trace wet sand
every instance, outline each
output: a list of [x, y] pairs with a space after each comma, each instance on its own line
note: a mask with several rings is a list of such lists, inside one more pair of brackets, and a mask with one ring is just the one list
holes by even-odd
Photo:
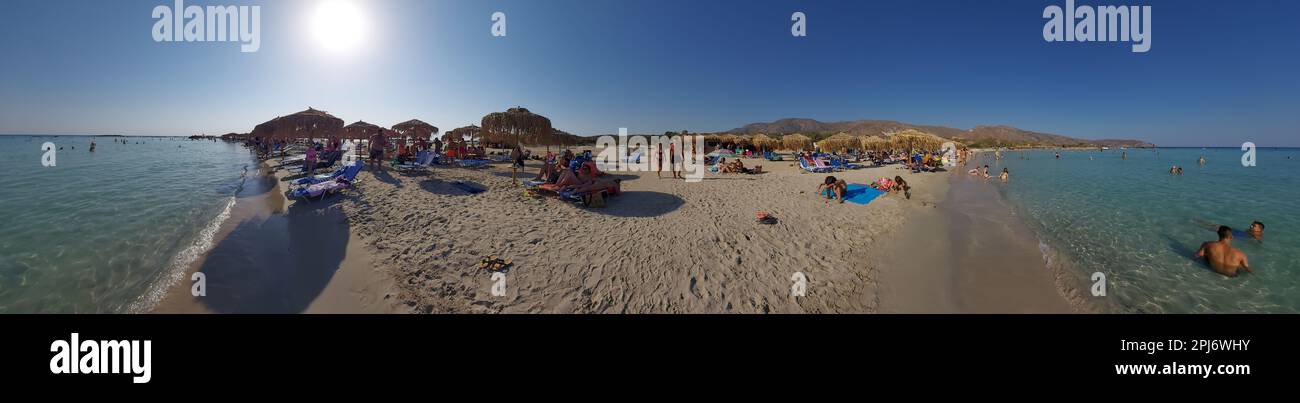
[[1038, 240], [999, 195], [995, 187], [999, 185], [997, 178], [981, 179], [958, 172], [949, 175], [945, 195], [931, 195], [941, 201], [935, 208], [912, 208], [908, 213], [909, 223], [885, 249], [892, 251], [881, 265], [881, 311], [888, 313], [1068, 313], [1082, 310], [1069, 303], [1057, 286], [1039, 248]]

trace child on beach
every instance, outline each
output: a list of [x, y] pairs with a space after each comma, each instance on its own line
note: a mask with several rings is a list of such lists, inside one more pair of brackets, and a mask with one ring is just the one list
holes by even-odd
[[838, 198], [841, 205], [844, 201], [844, 193], [847, 187], [847, 183], [845, 181], [838, 179], [833, 176], [827, 176], [822, 184], [819, 184], [817, 191], [819, 195], [824, 195], [827, 200]]
[[308, 176], [314, 175], [316, 165], [317, 157], [317, 153], [315, 147], [308, 146], [306, 149], [304, 161], [304, 171], [306, 171]]

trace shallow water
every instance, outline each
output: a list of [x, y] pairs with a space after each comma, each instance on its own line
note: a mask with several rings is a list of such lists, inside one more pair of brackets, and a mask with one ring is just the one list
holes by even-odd
[[[1295, 206], [1300, 197], [1300, 149], [1259, 149], [1256, 167], [1243, 167], [1240, 149], [1113, 150], [1104, 151], [1068, 151], [1058, 160], [1051, 151], [1007, 152], [999, 162], [989, 154], [978, 158], [978, 165], [988, 164], [994, 176], [1005, 167], [1011, 174], [1011, 182], [1002, 185], [996, 178], [990, 180], [1044, 243], [1045, 255], [1061, 254], [1061, 265], [1086, 288], [1094, 271], [1106, 275], [1107, 296], [1093, 299], [1106, 311], [1164, 313], [1300, 313], [1300, 239], [1295, 232], [1300, 222]], [[1233, 243], [1247, 254], [1256, 273], [1227, 279], [1191, 257], [1202, 242], [1216, 239], [1215, 233], [1204, 224], [1224, 224], [1243, 231], [1255, 219], [1267, 225], [1262, 244], [1238, 238]], [[1184, 167], [1182, 176], [1168, 175], [1171, 164]], [[1196, 160], [1204, 154], [1208, 164], [1199, 167]]]
[[[246, 175], [252, 177], [258, 166], [248, 151], [235, 144], [174, 138], [52, 136], [0, 136], [0, 190], [0, 210], [7, 212], [0, 224], [0, 313], [146, 312], [172, 281], [178, 280], [186, 267], [207, 250], [218, 227], [240, 194]], [[55, 167], [41, 166], [41, 145], [48, 141], [64, 149], [57, 152]], [[93, 154], [88, 149], [92, 140], [98, 146]], [[128, 145], [113, 141], [125, 139]]]

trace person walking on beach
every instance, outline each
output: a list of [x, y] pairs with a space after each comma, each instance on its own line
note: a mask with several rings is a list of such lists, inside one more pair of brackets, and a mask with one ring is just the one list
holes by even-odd
[[1246, 255], [1239, 249], [1232, 246], [1233, 230], [1226, 226], [1220, 226], [1217, 231], [1219, 241], [1204, 242], [1196, 253], [1195, 258], [1199, 259], [1204, 258], [1211, 267], [1218, 273], [1230, 277], [1237, 276], [1238, 270], [1243, 268], [1249, 273], [1253, 273], [1249, 266]]
[[684, 179], [679, 175], [678, 168], [676, 162], [676, 142], [669, 142], [669, 164], [672, 171], [672, 175], [673, 179]]
[[369, 161], [372, 167], [381, 170], [383, 169], [382, 161], [384, 152], [387, 146], [387, 141], [381, 130], [381, 131], [371, 136], [369, 140], [370, 153], [369, 154]]

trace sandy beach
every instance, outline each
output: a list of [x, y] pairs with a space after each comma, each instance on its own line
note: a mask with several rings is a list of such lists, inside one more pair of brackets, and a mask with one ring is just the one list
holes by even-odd
[[[477, 169], [447, 166], [411, 171], [365, 169], [351, 193], [311, 202], [287, 200], [283, 194], [289, 173], [268, 161], [233, 210], [213, 249], [190, 269], [207, 275], [208, 296], [190, 296], [190, 281], [178, 282], [154, 313], [318, 312], [322, 313], [876, 313], [1071, 312], [1027, 232], [1005, 228], [1016, 220], [995, 213], [1006, 209], [986, 187], [950, 173], [912, 173], [892, 165], [833, 173], [851, 183], [868, 183], [881, 176], [902, 175], [913, 187], [912, 197], [886, 194], [866, 205], [828, 201], [813, 195], [824, 174], [805, 174], [794, 162], [746, 159], [748, 166], [761, 165], [766, 173], [754, 175], [709, 173], [701, 183], [690, 183], [649, 172], [610, 172], [623, 181], [623, 195], [608, 199], [604, 208], [589, 208], [552, 197], [532, 197], [512, 181], [508, 165], [500, 163]], [[503, 296], [493, 296], [493, 274], [478, 267], [487, 255], [510, 260]], [[790, 296], [797, 272], [807, 278], [805, 297]], [[771, 225], [754, 222], [755, 211], [771, 212], [779, 221]], [[530, 161], [520, 178], [534, 176], [541, 162]], [[486, 190], [471, 194], [465, 187]]]

